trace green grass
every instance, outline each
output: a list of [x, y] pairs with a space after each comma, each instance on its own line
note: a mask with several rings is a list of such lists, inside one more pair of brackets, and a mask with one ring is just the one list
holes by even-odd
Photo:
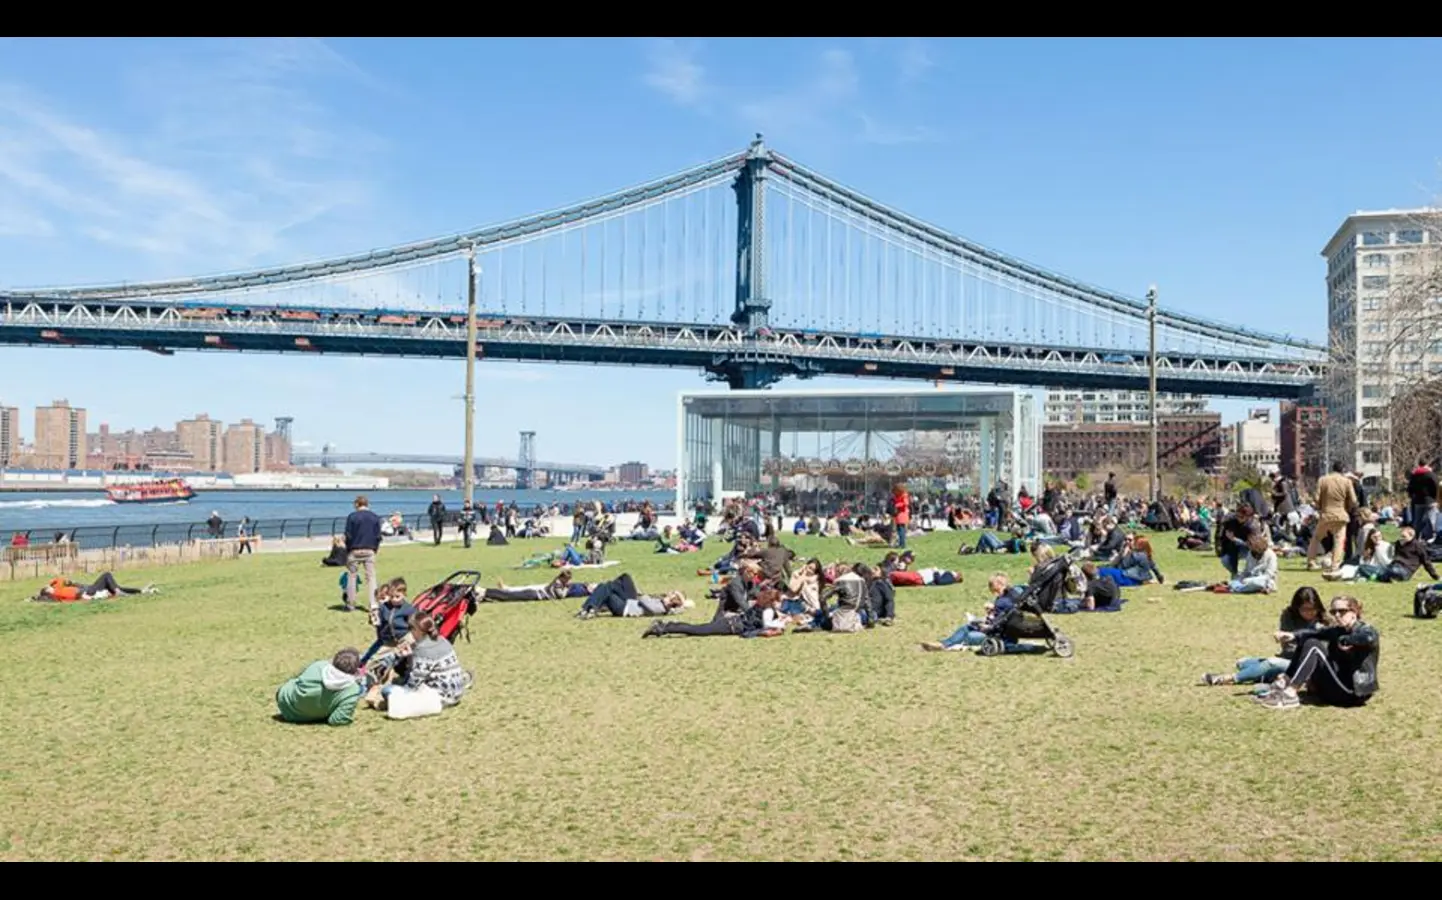
[[[1219, 574], [1214, 556], [1162, 550], [1169, 586], [1132, 589], [1125, 612], [1055, 618], [1076, 642], [1076, 658], [920, 653], [918, 642], [942, 638], [985, 600], [985, 576], [997, 568], [1021, 574], [1023, 557], [956, 557], [957, 537], [939, 534], [912, 541], [922, 564], [961, 565], [965, 585], [898, 590], [898, 624], [854, 635], [798, 634], [772, 640], [640, 638], [646, 620], [574, 620], [579, 601], [484, 605], [472, 620], [473, 642], [457, 648], [480, 682], [461, 705], [435, 718], [395, 723], [366, 710], [350, 728], [290, 726], [272, 721], [274, 688], [309, 662], [371, 639], [363, 614], [335, 613], [337, 571], [318, 566], [320, 554], [276, 555], [124, 575], [125, 584], [156, 579], [163, 595], [57, 608], [22, 603], [35, 584], [9, 585], [0, 627], [13, 668], [0, 685], [0, 860], [365, 859], [1429, 859], [1442, 857], [1442, 707], [1437, 702], [1442, 622], [1410, 619], [1411, 585], [1353, 586], [1382, 635], [1381, 692], [1366, 709], [1263, 710], [1234, 688], [1196, 687], [1200, 672], [1229, 670], [1237, 657], [1267, 653], [1279, 611], [1298, 585], [1311, 581], [1328, 597], [1341, 591], [1285, 560], [1279, 595], [1235, 598], [1172, 592], [1170, 582]], [[476, 567], [517, 585], [542, 578], [508, 569], [541, 542], [521, 542], [505, 549], [414, 546], [383, 551], [381, 575], [404, 574], [415, 591], [458, 568]], [[645, 589], [682, 588], [701, 601], [687, 617], [703, 621], [713, 611], [695, 570], [720, 552], [656, 557], [649, 545], [624, 543], [612, 553]], [[813, 538], [791, 542], [802, 555], [879, 560], [881, 552]]]

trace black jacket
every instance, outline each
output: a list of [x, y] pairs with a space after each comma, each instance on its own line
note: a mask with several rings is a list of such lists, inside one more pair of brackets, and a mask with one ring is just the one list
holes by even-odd
[[1412, 541], [1406, 543], [1398, 542], [1393, 545], [1393, 558], [1392, 565], [1397, 566], [1407, 571], [1409, 580], [1419, 567], [1425, 569], [1434, 582], [1440, 579], [1429, 557], [1427, 545], [1419, 539], [1414, 537]]
[[368, 508], [354, 510], [347, 518], [345, 528], [345, 544], [347, 551], [366, 550], [378, 550], [382, 540], [380, 518]]
[[1428, 469], [1414, 470], [1409, 477], [1407, 487], [1410, 503], [1415, 506], [1425, 505], [1436, 502], [1438, 496], [1439, 486], [1437, 475], [1429, 468]]
[[1335, 668], [1344, 685], [1349, 685], [1359, 697], [1369, 697], [1378, 690], [1378, 665], [1380, 649], [1380, 638], [1376, 628], [1360, 620], [1350, 631], [1340, 626], [1319, 630], [1309, 637], [1327, 643], [1329, 660]]

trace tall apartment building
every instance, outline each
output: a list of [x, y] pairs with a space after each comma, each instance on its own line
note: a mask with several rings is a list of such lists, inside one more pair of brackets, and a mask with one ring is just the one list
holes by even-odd
[[1280, 469], [1283, 475], [1296, 481], [1314, 481], [1324, 475], [1329, 468], [1325, 456], [1326, 424], [1326, 409], [1320, 406], [1304, 405], [1284, 400], [1281, 407], [1280, 440]]
[[71, 407], [66, 400], [57, 400], [47, 407], [38, 407], [35, 411], [35, 454], [37, 465], [52, 469], [74, 469], [82, 467], [86, 463], [87, 451], [86, 410]]
[[224, 458], [226, 471], [232, 474], [249, 474], [264, 471], [266, 461], [264, 428], [256, 424], [250, 419], [243, 419], [240, 423], [233, 425], [226, 429], [224, 437]]
[[15, 464], [21, 454], [21, 442], [20, 417], [19, 408], [0, 406], [0, 467], [7, 467]]
[[198, 471], [220, 471], [224, 469], [225, 463], [223, 440], [223, 425], [203, 413], [197, 415], [194, 419], [177, 422], [176, 431], [178, 435], [180, 449], [190, 454]]
[[[1044, 425], [1085, 424], [1112, 424], [1117, 423], [1150, 424], [1149, 393], [1144, 391], [1113, 391], [1084, 389], [1048, 390], [1044, 407]], [[1207, 410], [1207, 398], [1199, 395], [1159, 393], [1157, 399], [1158, 417], [1204, 414]]]
[[1411, 379], [1442, 376], [1442, 336], [1419, 335], [1397, 343], [1400, 313], [1407, 304], [1396, 302], [1398, 287], [1404, 287], [1407, 279], [1436, 269], [1442, 262], [1442, 233], [1424, 223], [1437, 221], [1442, 210], [1415, 209], [1357, 212], [1343, 222], [1321, 253], [1327, 262], [1328, 318], [1332, 364], [1326, 395], [1327, 421], [1327, 455], [1362, 472], [1364, 477], [1391, 481], [1394, 472], [1406, 471], [1409, 460], [1391, 461], [1388, 407], [1395, 385]]

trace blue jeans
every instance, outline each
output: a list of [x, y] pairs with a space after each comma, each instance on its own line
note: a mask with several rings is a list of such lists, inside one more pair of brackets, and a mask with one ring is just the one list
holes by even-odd
[[989, 532], [983, 532], [979, 537], [975, 548], [977, 552], [995, 553], [1003, 549], [1005, 545], [999, 538]]
[[[949, 649], [957, 645], [972, 647], [978, 647], [987, 641], [988, 635], [976, 628], [974, 624], [969, 623], [962, 626], [949, 637], [940, 642], [942, 646]], [[1042, 645], [1003, 641], [1004, 652], [1009, 654], [1014, 653], [1038, 653], [1045, 652], [1046, 648]]]
[[1237, 670], [1235, 680], [1238, 684], [1261, 683], [1271, 682], [1286, 672], [1289, 664], [1288, 660], [1280, 658], [1246, 658], [1238, 661]]
[[1228, 552], [1221, 554], [1220, 559], [1223, 564], [1233, 579], [1236, 579], [1238, 573], [1240, 553]]
[[1267, 593], [1267, 585], [1259, 578], [1255, 578], [1243, 580], [1235, 578], [1229, 582], [1229, 591], [1234, 594]]
[[903, 524], [896, 524], [896, 533], [898, 542], [898, 546], [901, 550], [906, 548], [906, 544], [907, 526]]

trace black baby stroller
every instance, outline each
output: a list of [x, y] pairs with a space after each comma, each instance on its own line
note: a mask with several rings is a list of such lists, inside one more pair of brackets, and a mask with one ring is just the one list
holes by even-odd
[[1042, 640], [1057, 657], [1068, 658], [1075, 652], [1071, 640], [1065, 635], [1051, 626], [1045, 615], [1054, 609], [1055, 601], [1063, 594], [1072, 563], [1068, 556], [1057, 556], [1037, 567], [1028, 584], [1013, 600], [1013, 607], [1003, 614], [984, 643], [977, 649], [981, 656], [994, 656], [1004, 654], [1006, 643], [1024, 640]]

